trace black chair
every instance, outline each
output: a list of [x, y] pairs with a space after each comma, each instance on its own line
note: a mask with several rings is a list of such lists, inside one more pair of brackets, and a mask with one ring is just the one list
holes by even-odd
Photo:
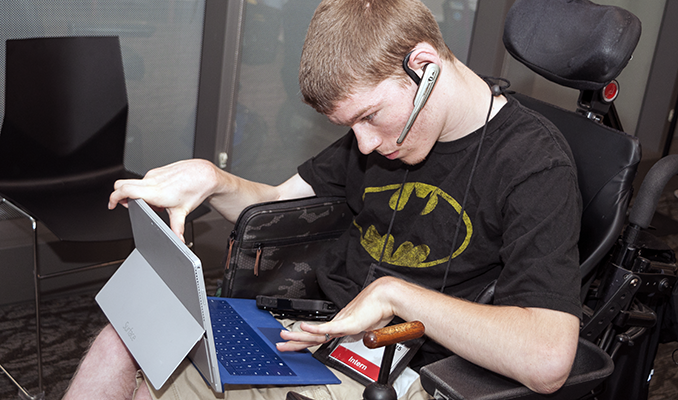
[[140, 177], [124, 169], [123, 163], [128, 109], [125, 81], [118, 37], [65, 37], [16, 40], [7, 40], [5, 103], [5, 114], [0, 135], [0, 193], [35, 216], [62, 241], [110, 241], [130, 238], [130, 226], [126, 211], [122, 208], [104, 213], [113, 183], [116, 179]]
[[[6, 41], [5, 114], [0, 135], [0, 194], [5, 200], [26, 212], [30, 217], [33, 229], [35, 304], [39, 387], [42, 391], [42, 364], [40, 322], [40, 280], [50, 278], [51, 274], [41, 274], [37, 251], [38, 221], [44, 224], [59, 240], [80, 242], [121, 240], [132, 238], [127, 212], [121, 207], [111, 212], [107, 210], [108, 197], [116, 179], [140, 177], [124, 169], [123, 162], [128, 106], [121, 54], [118, 37], [68, 37], [13, 40]], [[79, 268], [68, 273], [83, 271]]]
[[[19, 209], [31, 221], [33, 233], [33, 261], [35, 293], [38, 372], [38, 385], [42, 391], [42, 364], [40, 322], [40, 280], [119, 263], [123, 260], [112, 260], [99, 264], [46, 274], [41, 273], [38, 257], [38, 220], [61, 241], [76, 242], [99, 242], [132, 239], [132, 233], [127, 211], [123, 206], [110, 211], [106, 208], [115, 180], [141, 177], [125, 169], [124, 160], [128, 104], [120, 45], [118, 37], [61, 37], [14, 40], [8, 40], [6, 50], [5, 113], [0, 134], [0, 198], [12, 209]], [[207, 211], [202, 207], [188, 218], [193, 219]]]

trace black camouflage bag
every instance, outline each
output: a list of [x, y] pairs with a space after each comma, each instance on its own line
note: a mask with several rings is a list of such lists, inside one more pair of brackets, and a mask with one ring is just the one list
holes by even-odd
[[224, 279], [217, 295], [224, 297], [251, 298], [261, 295], [295, 299], [325, 299], [318, 286], [314, 268], [317, 266], [326, 250], [349, 226], [353, 219], [353, 215], [343, 198], [333, 197], [317, 198], [308, 198], [255, 204], [245, 209], [239, 217], [229, 240], [229, 246], [224, 264]]

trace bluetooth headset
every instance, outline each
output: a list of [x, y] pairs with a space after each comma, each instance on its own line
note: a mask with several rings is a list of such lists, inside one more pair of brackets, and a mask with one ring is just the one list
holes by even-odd
[[410, 51], [403, 61], [403, 67], [406, 72], [418, 86], [416, 94], [414, 98], [414, 108], [401, 134], [397, 140], [397, 144], [401, 144], [405, 139], [420, 112], [426, 103], [439, 76], [440, 72], [440, 68], [437, 64], [431, 63], [425, 65], [423, 69], [423, 76], [420, 78], [408, 65], [411, 53]]

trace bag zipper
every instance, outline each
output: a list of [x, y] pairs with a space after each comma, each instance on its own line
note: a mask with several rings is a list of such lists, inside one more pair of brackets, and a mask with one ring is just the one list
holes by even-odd
[[263, 251], [263, 247], [261, 243], [258, 243], [256, 248], [256, 252], [254, 268], [254, 275], [258, 277], [259, 273], [259, 268], [261, 259], [261, 255]]
[[227, 256], [225, 261], [226, 269], [230, 269], [230, 263], [232, 254], [232, 250], [234, 245], [236, 236], [237, 234], [235, 229], [231, 232], [229, 240]]

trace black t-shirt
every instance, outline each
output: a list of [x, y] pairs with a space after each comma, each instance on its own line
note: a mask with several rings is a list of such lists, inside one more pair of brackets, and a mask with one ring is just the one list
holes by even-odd
[[[482, 129], [453, 142], [437, 142], [425, 161], [411, 167], [397, 160], [391, 161], [378, 154], [363, 155], [359, 152], [354, 135], [350, 132], [318, 155], [300, 166], [298, 172], [319, 196], [345, 196], [355, 216], [352, 226], [340, 239], [317, 271], [320, 287], [330, 299], [344, 307], [362, 288], [370, 265], [382, 259], [381, 266], [435, 290], [441, 290], [450, 254], [452, 258], [444, 292], [450, 295], [473, 300], [492, 280], [497, 280], [494, 304], [554, 309], [581, 317], [580, 282], [577, 243], [580, 228], [581, 204], [573, 158], [566, 141], [550, 122], [509, 97], [509, 101], [488, 124], [459, 227], [456, 244], [452, 245], [464, 196], [479, 145]], [[387, 240], [387, 234], [392, 217], [394, 221]]]

